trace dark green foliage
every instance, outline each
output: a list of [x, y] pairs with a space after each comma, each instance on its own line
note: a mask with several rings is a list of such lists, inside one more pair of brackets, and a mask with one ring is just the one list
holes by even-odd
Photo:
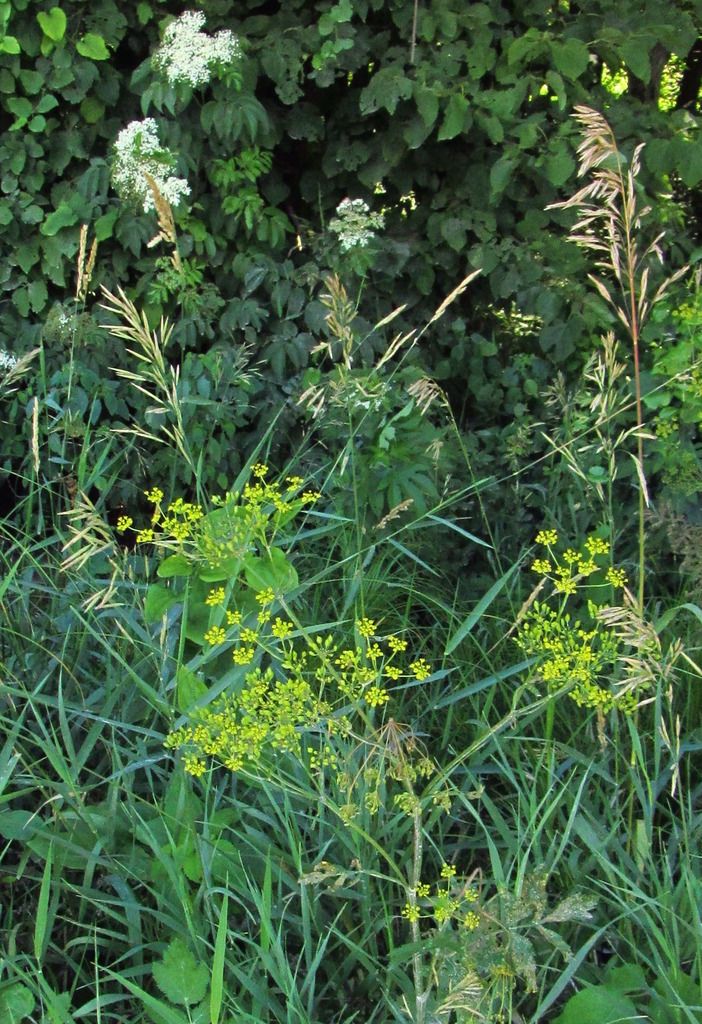
[[[239, 34], [246, 53], [238, 73], [199, 89], [169, 85], [152, 70], [149, 60], [167, 20], [181, 5], [108, 1], [0, 5], [7, 33], [0, 58], [0, 211], [5, 257], [0, 273], [0, 330], [20, 350], [35, 343], [54, 304], [70, 294], [80, 225], [87, 222], [100, 243], [93, 285], [125, 286], [154, 323], [162, 312], [179, 313], [171, 359], [180, 362], [184, 393], [212, 398], [212, 372], [199, 361], [216, 345], [249, 344], [261, 374], [234, 417], [238, 448], [249, 449], [284, 401], [282, 428], [289, 437], [300, 419], [294, 404], [312, 350], [324, 329], [313, 300], [327, 268], [368, 276], [358, 312], [369, 325], [403, 302], [409, 306], [397, 329], [427, 321], [436, 303], [473, 267], [484, 274], [448, 319], [430, 333], [417, 360], [444, 385], [462, 426], [493, 431], [530, 417], [529, 409], [558, 366], [577, 366], [603, 322], [603, 308], [583, 286], [586, 257], [564, 238], [565, 214], [544, 208], [575, 186], [574, 129], [568, 115], [578, 101], [606, 109], [622, 146], [647, 141], [641, 185], [655, 193], [672, 184], [682, 202], [702, 177], [702, 155], [693, 85], [698, 16], [686, 5], [617, 3], [463, 3], [439, 0], [417, 6], [392, 1], [259, 4], [203, 3], [209, 33], [227, 27]], [[184, 271], [178, 278], [146, 248], [155, 231], [154, 217], [124, 206], [110, 188], [111, 146], [122, 127], [145, 116], [156, 117], [163, 143], [175, 153], [193, 194], [176, 214]], [[118, 424], [136, 398], [109, 368], [123, 363], [104, 344], [76, 357], [77, 385], [92, 396], [88, 404], [59, 381], [53, 400], [85, 428]], [[384, 208], [386, 227], [369, 260], [339, 253], [324, 230], [341, 198], [365, 196], [375, 209]], [[206, 451], [212, 478], [232, 475], [240, 465], [231, 434]], [[666, 112], [657, 103], [668, 58], [678, 58], [684, 82]], [[518, 312], [539, 318], [516, 348], [498, 315], [512, 305]], [[688, 249], [697, 224], [675, 234], [673, 263]], [[370, 338], [361, 356], [367, 364], [388, 342], [382, 333]], [[624, 93], [617, 98], [600, 83], [624, 75]], [[8, 451], [4, 466], [18, 470], [17, 454]], [[48, 359], [60, 356], [46, 336]]]

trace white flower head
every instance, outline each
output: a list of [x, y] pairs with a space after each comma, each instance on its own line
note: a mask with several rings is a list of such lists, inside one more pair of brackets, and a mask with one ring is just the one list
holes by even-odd
[[5, 376], [17, 366], [18, 360], [13, 354], [6, 350], [0, 348], [0, 375]]
[[229, 66], [242, 54], [237, 37], [230, 30], [221, 30], [212, 37], [201, 31], [205, 23], [205, 13], [189, 11], [184, 13], [167, 27], [161, 44], [152, 56], [152, 64], [157, 70], [162, 71], [170, 84], [182, 82], [195, 87], [207, 84], [215, 68]]
[[160, 193], [172, 206], [176, 206], [183, 197], [190, 194], [190, 187], [185, 179], [174, 177], [168, 173], [175, 167], [175, 158], [169, 150], [161, 145], [158, 135], [158, 127], [154, 119], [148, 118], [142, 121], [133, 121], [119, 133], [114, 145], [115, 156], [112, 178], [115, 189], [123, 199], [135, 201], [142, 205], [145, 212], [155, 209], [153, 194], [146, 179], [147, 174], [152, 177]]
[[376, 229], [381, 229], [384, 225], [384, 217], [382, 213], [372, 213], [367, 203], [360, 199], [345, 198], [338, 205], [336, 209], [336, 217], [329, 222], [329, 229], [339, 236], [340, 247], [344, 252], [357, 247], [366, 247], [375, 236]]

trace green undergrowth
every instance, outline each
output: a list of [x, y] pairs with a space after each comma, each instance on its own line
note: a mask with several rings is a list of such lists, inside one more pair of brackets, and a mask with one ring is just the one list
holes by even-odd
[[[418, 520], [368, 541], [352, 518], [335, 513], [332, 479], [322, 486], [257, 463], [218, 502], [190, 503], [154, 485], [144, 504], [110, 527], [100, 506], [72, 509], [38, 540], [16, 526], [37, 518], [41, 502], [56, 501], [39, 487], [2, 530], [2, 746], [0, 756], [4, 947], [0, 1002], [7, 1020], [154, 1022], [470, 1020], [615, 1020], [626, 1010], [666, 1024], [700, 1019], [699, 814], [696, 635], [701, 609], [682, 601], [644, 622], [611, 592], [617, 577], [603, 540], [560, 562], [553, 530], [544, 534], [554, 564], [572, 565], [548, 582], [541, 544], [494, 578], [465, 615], [446, 579], [432, 573]], [[540, 600], [565, 631], [576, 628], [567, 602], [584, 602], [602, 578], [610, 618], [593, 620], [618, 639], [608, 654], [611, 691], [635, 695], [623, 703], [582, 700], [567, 673], [549, 677], [534, 629]], [[451, 510], [442, 509], [437, 527], [436, 544], [451, 536]]]

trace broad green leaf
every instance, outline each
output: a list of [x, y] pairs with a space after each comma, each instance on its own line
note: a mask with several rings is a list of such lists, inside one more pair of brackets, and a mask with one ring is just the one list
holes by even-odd
[[637, 1013], [637, 1009], [631, 999], [621, 993], [602, 985], [583, 989], [569, 999], [562, 1012], [556, 1019], [555, 1024], [616, 1024], [626, 1021], [628, 1024], [643, 1023], [648, 1018]]
[[0, 40], [0, 51], [8, 54], [15, 55], [21, 53], [21, 47], [16, 37], [7, 35]]
[[112, 237], [114, 225], [119, 216], [119, 209], [115, 207], [99, 217], [95, 223], [95, 236], [98, 242], [102, 241], [108, 238]]
[[298, 583], [298, 576], [296, 570], [287, 559], [283, 551], [277, 548], [272, 548], [269, 552], [261, 556], [247, 556], [244, 561], [244, 566], [246, 581], [255, 591], [259, 591], [270, 588], [278, 595], [283, 594], [295, 588]]
[[441, 126], [439, 129], [437, 137], [439, 141], [443, 141], [453, 139], [463, 131], [466, 123], [469, 106], [468, 100], [461, 93], [454, 93], [449, 99]]
[[94, 33], [87, 33], [77, 42], [76, 47], [77, 52], [82, 56], [92, 60], [99, 61], [109, 59], [109, 51], [102, 36]]
[[566, 78], [574, 80], [581, 76], [588, 67], [590, 56], [588, 48], [580, 39], [570, 38], [564, 42], [556, 41], [552, 42], [552, 51], [553, 59], [556, 69]]
[[15, 840], [26, 841], [36, 828], [42, 826], [42, 820], [30, 810], [1, 810], [0, 815], [0, 835], [6, 840]]
[[510, 155], [505, 154], [497, 160], [490, 170], [490, 183], [492, 195], [494, 197], [502, 193], [507, 186], [512, 177], [517, 161], [515, 157]]
[[438, 97], [435, 91], [420, 84], [415, 82], [413, 88], [413, 93], [418, 112], [425, 125], [430, 128], [434, 125], [438, 116], [439, 108], [439, 102]]
[[647, 85], [651, 79], [651, 64], [647, 45], [649, 37], [638, 37], [634, 36], [627, 39], [622, 47], [622, 55], [627, 66], [634, 75]]
[[45, 36], [54, 42], [60, 42], [64, 37], [66, 31], [67, 19], [65, 14], [62, 9], [58, 7], [54, 7], [49, 12], [39, 12], [36, 16], [39, 24]]
[[181, 554], [174, 554], [165, 558], [158, 567], [157, 574], [160, 578], [187, 577], [192, 575], [193, 569], [187, 557]]
[[103, 117], [105, 110], [104, 105], [94, 97], [87, 97], [81, 102], [80, 111], [86, 123], [91, 124], [98, 123]]
[[32, 992], [18, 981], [0, 990], [0, 1020], [5, 1024], [20, 1024], [33, 1012], [35, 1001]]
[[395, 113], [398, 104], [401, 99], [408, 99], [412, 96], [413, 86], [412, 80], [405, 76], [403, 66], [390, 66], [381, 69], [374, 74], [369, 83], [361, 92], [359, 102], [361, 113], [365, 115], [372, 113], [379, 109], [384, 108], [391, 114]]
[[46, 284], [42, 278], [31, 282], [28, 286], [28, 296], [31, 309], [36, 313], [40, 313], [44, 308], [48, 298], [48, 292]]
[[565, 148], [561, 148], [559, 151], [546, 158], [544, 166], [547, 178], [552, 185], [559, 187], [562, 185], [572, 176], [576, 169], [576, 165], [575, 161], [571, 155]]
[[162, 961], [152, 964], [152, 972], [157, 985], [170, 1002], [180, 1005], [193, 1006], [202, 1000], [208, 988], [209, 976], [207, 968], [204, 964], [198, 964], [193, 955], [181, 939], [176, 938], [169, 944]]
[[182, 713], [188, 712], [196, 702], [207, 693], [208, 687], [198, 675], [186, 666], [181, 666], [178, 670], [176, 676], [176, 696], [178, 709]]
[[50, 236], [56, 235], [63, 228], [75, 225], [79, 219], [78, 215], [71, 206], [65, 203], [61, 203], [58, 209], [49, 214], [40, 227], [40, 231], [43, 235]]
[[151, 624], [160, 621], [163, 615], [180, 600], [179, 596], [175, 594], [172, 590], [160, 584], [152, 584], [147, 589], [144, 607], [144, 616], [146, 623]]

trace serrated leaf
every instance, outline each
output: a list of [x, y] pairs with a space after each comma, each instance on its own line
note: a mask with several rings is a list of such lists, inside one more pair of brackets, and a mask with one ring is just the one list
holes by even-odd
[[180, 1005], [192, 1006], [200, 1002], [204, 997], [208, 987], [209, 975], [207, 968], [204, 964], [198, 964], [193, 955], [181, 939], [177, 938], [170, 943], [161, 962], [152, 964], [152, 972], [157, 985], [170, 1002]]
[[443, 121], [439, 129], [437, 137], [439, 141], [445, 141], [454, 138], [461, 133], [464, 129], [466, 122], [469, 105], [468, 101], [464, 96], [459, 93], [454, 93], [449, 99], [446, 109]]
[[177, 705], [180, 712], [185, 713], [191, 709], [193, 705], [207, 693], [208, 687], [198, 675], [186, 666], [181, 666], [178, 670], [176, 676], [176, 689]]
[[361, 92], [359, 102], [361, 113], [366, 115], [382, 108], [386, 109], [389, 113], [394, 114], [400, 99], [410, 99], [414, 87], [412, 81], [406, 77], [402, 68], [391, 66], [379, 70], [374, 74], [369, 83]]
[[99, 61], [109, 59], [109, 51], [102, 36], [94, 33], [87, 33], [76, 43], [76, 50], [82, 56], [92, 60]]
[[158, 567], [157, 574], [160, 578], [187, 577], [193, 574], [193, 569], [187, 557], [181, 554], [174, 554], [165, 558]]
[[54, 42], [60, 42], [63, 38], [66, 32], [67, 20], [66, 16], [62, 9], [58, 7], [54, 7], [49, 12], [39, 12], [36, 17], [44, 35]]

